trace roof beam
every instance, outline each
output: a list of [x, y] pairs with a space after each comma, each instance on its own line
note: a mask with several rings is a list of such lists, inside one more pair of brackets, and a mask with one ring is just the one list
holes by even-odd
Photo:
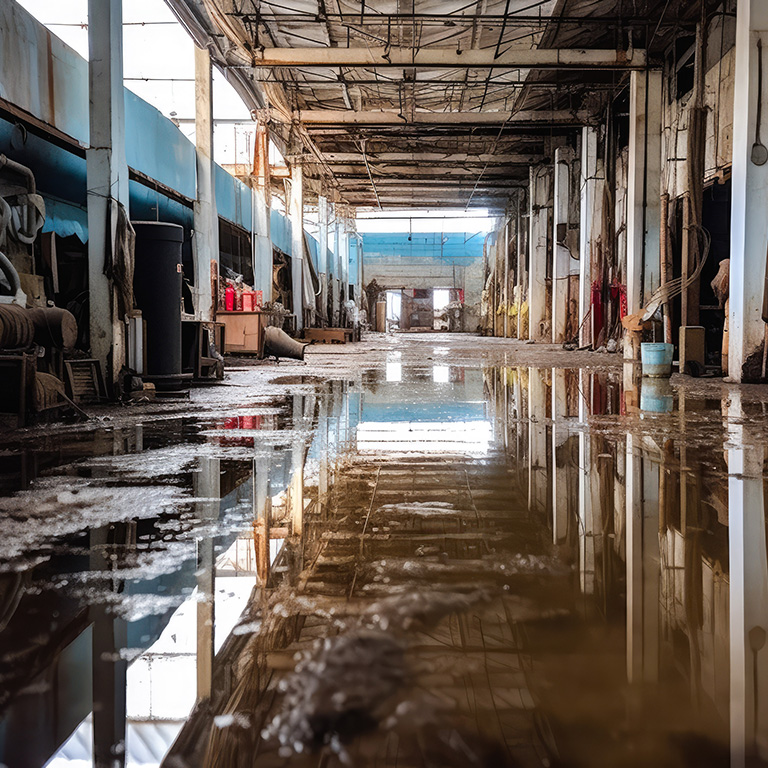
[[428, 67], [455, 68], [573, 69], [577, 70], [606, 69], [628, 70], [645, 68], [648, 62], [645, 50], [567, 49], [511, 48], [495, 56], [493, 49], [480, 49], [459, 51], [455, 48], [395, 48], [375, 47], [367, 48], [313, 47], [309, 48], [264, 48], [254, 52], [253, 64], [257, 67], [363, 67], [418, 68]]
[[[387, 178], [402, 177], [413, 180], [425, 177], [466, 178], [477, 178], [479, 171], [484, 171], [483, 178], [489, 179], [500, 178], [504, 179], [509, 178], [512, 174], [521, 175], [524, 168], [526, 176], [528, 166], [500, 166], [490, 165], [487, 169], [480, 165], [469, 167], [461, 164], [455, 167], [440, 166], [436, 167], [420, 165], [391, 167], [386, 165], [371, 163], [371, 172], [376, 180]], [[350, 166], [331, 164], [337, 179], [350, 179], [367, 178], [365, 166]]]
[[435, 125], [486, 125], [530, 123], [543, 126], [556, 125], [588, 125], [593, 117], [588, 111], [554, 110], [533, 110], [513, 112], [504, 111], [486, 112], [416, 112], [408, 118], [396, 111], [308, 110], [302, 110], [295, 113], [298, 120], [306, 125]]
[[[367, 152], [368, 163], [407, 164], [420, 163], [424, 162], [429, 163], [454, 165], [459, 164], [469, 165], [473, 164], [526, 165], [534, 164], [544, 159], [542, 155], [532, 154], [479, 154], [457, 153], [423, 152]], [[324, 152], [323, 157], [330, 164], [364, 164], [363, 155], [359, 153], [331, 152]]]

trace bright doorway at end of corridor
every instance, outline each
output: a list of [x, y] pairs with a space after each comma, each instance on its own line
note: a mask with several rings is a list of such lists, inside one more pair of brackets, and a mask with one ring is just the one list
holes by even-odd
[[433, 291], [433, 329], [440, 331], [449, 331], [448, 309], [451, 299], [449, 289], [435, 288]]

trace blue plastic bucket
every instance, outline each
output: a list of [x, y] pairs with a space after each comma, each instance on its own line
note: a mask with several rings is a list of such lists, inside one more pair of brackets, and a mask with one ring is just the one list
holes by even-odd
[[642, 383], [640, 394], [640, 410], [653, 413], [669, 413], [673, 411], [674, 405], [674, 392], [669, 382], [663, 379], [657, 379], [651, 378], [647, 381]]
[[645, 377], [667, 377], [671, 376], [672, 363], [674, 351], [674, 345], [665, 343], [641, 343], [641, 353], [642, 375]]

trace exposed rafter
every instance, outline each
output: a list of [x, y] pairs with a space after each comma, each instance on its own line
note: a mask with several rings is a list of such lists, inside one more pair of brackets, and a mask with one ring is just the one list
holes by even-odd
[[594, 69], [613, 69], [622, 70], [643, 69], [648, 65], [645, 50], [561, 49], [513, 48], [498, 53], [489, 49], [461, 51], [454, 48], [397, 48], [377, 47], [333, 48], [315, 47], [311, 48], [265, 48], [254, 52], [254, 67], [368, 67], [385, 68], [426, 67], [452, 68], [561, 69], [589, 70]]

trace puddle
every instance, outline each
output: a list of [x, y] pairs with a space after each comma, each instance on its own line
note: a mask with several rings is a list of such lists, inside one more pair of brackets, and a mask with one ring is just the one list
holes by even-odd
[[498, 366], [478, 358], [457, 365], [445, 341], [388, 348], [342, 381], [310, 375], [277, 377], [269, 398], [247, 392], [248, 369], [234, 371], [229, 393], [216, 390], [214, 408], [182, 407], [168, 414], [135, 412], [97, 426], [21, 435], [0, 452], [0, 762], [9, 766], [83, 766], [97, 763], [136, 766], [346, 765], [517, 766], [713, 766], [762, 764], [768, 749], [768, 562], [765, 513], [765, 404], [717, 382], [695, 389], [678, 380], [638, 380], [631, 371]]

